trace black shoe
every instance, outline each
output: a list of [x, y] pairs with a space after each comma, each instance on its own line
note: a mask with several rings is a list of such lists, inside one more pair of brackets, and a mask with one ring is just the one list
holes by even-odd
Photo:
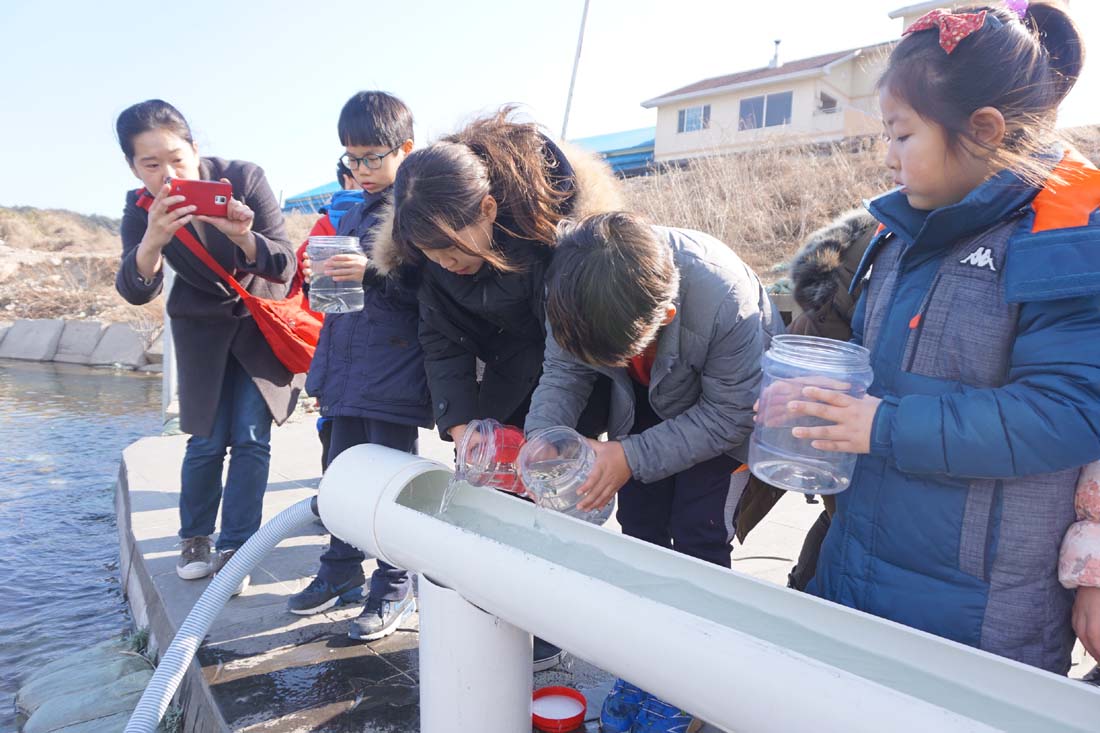
[[547, 670], [556, 666], [564, 659], [565, 653], [562, 649], [540, 638], [535, 637], [533, 647], [533, 671], [538, 672]]
[[338, 605], [362, 602], [365, 578], [361, 571], [357, 576], [335, 585], [318, 577], [313, 580], [306, 588], [290, 597], [287, 603], [287, 607], [290, 612], [299, 615], [310, 615], [320, 613]]
[[1082, 681], [1093, 685], [1100, 686], [1100, 664], [1097, 664], [1092, 670], [1081, 678]]
[[361, 614], [351, 622], [348, 634], [351, 639], [363, 641], [372, 641], [380, 639], [395, 632], [402, 621], [416, 610], [416, 604], [411, 592], [399, 601], [379, 600], [369, 598]]

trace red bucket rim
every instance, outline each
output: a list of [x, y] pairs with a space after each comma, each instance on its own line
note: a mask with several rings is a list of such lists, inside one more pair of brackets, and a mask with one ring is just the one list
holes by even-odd
[[560, 719], [543, 717], [532, 712], [533, 724], [537, 729], [546, 733], [564, 733], [575, 730], [583, 724], [587, 710], [587, 701], [584, 695], [573, 688], [562, 686], [547, 686], [535, 690], [532, 696], [532, 701], [545, 697], [553, 695], [568, 697], [580, 703], [581, 707], [580, 713], [569, 718]]

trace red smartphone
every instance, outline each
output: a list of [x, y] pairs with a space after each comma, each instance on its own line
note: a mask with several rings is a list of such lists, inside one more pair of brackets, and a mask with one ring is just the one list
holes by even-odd
[[185, 197], [185, 201], [174, 208], [180, 206], [193, 205], [197, 207], [193, 214], [223, 218], [227, 216], [228, 202], [232, 195], [232, 188], [231, 184], [219, 181], [176, 179], [169, 179], [171, 196], [181, 195]]

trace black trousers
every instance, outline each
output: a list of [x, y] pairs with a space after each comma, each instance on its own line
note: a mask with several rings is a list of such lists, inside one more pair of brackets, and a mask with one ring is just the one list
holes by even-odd
[[[361, 444], [372, 443], [415, 454], [417, 450], [418, 430], [416, 426], [401, 425], [368, 418], [346, 417], [333, 417], [332, 422], [332, 433], [326, 465], [348, 448]], [[365, 559], [364, 552], [333, 535], [328, 549], [321, 557], [321, 566], [317, 576], [335, 585], [345, 582], [361, 572], [361, 564]], [[407, 572], [379, 560], [378, 565], [370, 580], [369, 594], [371, 598], [386, 600], [400, 600], [409, 592], [410, 580]]]
[[[631, 478], [618, 493], [617, 517], [624, 534], [709, 562], [730, 568], [735, 507], [730, 505], [731, 474], [742, 464], [726, 455], [721, 455], [649, 484]], [[662, 421], [650, 405], [647, 386], [635, 383], [635, 421], [630, 434], [638, 434]]]

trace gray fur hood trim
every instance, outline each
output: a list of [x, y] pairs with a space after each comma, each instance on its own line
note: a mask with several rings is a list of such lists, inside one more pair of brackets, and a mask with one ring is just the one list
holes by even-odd
[[827, 226], [812, 234], [792, 261], [790, 276], [795, 299], [804, 310], [820, 309], [834, 299], [841, 287], [847, 289], [859, 261], [849, 262], [846, 256], [853, 245], [866, 242], [878, 226], [877, 220], [864, 209], [856, 209], [843, 214]]
[[[576, 180], [576, 190], [574, 206], [574, 214], [578, 219], [597, 213], [622, 210], [625, 205], [622, 185], [602, 158], [569, 143], [556, 142], [573, 167]], [[404, 262], [404, 258], [392, 235], [394, 215], [392, 203], [388, 203], [378, 212], [379, 224], [375, 227], [370, 247], [370, 267], [383, 276], [389, 275]]]

